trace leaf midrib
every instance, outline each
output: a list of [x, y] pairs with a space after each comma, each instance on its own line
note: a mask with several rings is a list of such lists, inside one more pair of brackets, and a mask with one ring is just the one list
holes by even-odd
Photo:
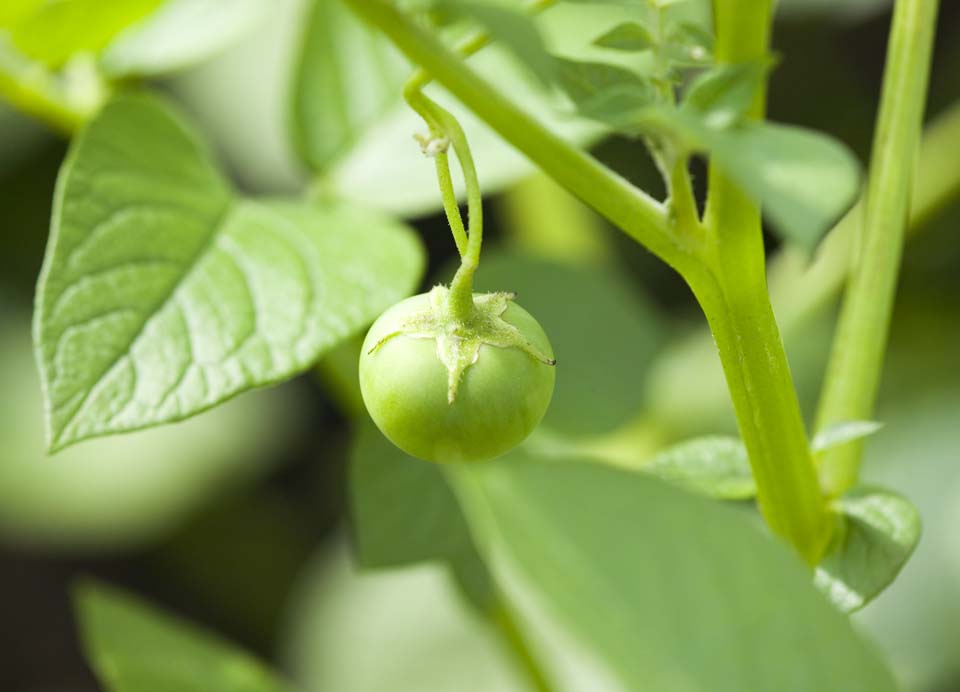
[[[83, 395], [74, 412], [60, 427], [59, 433], [54, 433], [52, 426], [53, 418], [51, 414], [59, 408], [54, 406], [48, 414], [48, 435], [50, 452], [58, 451], [67, 445], [64, 439], [68, 431], [83, 411], [87, 403], [105, 377], [111, 372], [124, 357], [128, 357], [133, 344], [141, 337], [148, 324], [175, 298], [181, 287], [196, 269], [200, 262], [213, 246], [226, 225], [226, 221], [239, 204], [237, 198], [228, 192], [222, 208], [213, 218], [210, 232], [184, 267], [182, 274], [173, 284], [168, 293], [146, 310], [146, 316], [139, 327], [118, 351], [119, 355], [113, 359], [91, 380], [91, 384]], [[57, 226], [61, 223], [58, 217]]]

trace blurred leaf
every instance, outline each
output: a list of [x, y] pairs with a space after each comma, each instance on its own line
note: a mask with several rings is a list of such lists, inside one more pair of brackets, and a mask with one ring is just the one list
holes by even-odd
[[[324, 166], [314, 182], [322, 192], [408, 217], [430, 214], [441, 209], [434, 163], [424, 156], [411, 135], [426, 130], [423, 121], [402, 100], [402, 83], [413, 69], [381, 35], [371, 32], [342, 8], [340, 0], [323, 0], [338, 19], [312, 28], [320, 34], [314, 41], [306, 34], [302, 38], [317, 49], [290, 59], [289, 46], [298, 44], [308, 22], [299, 0], [276, 0], [256, 32], [251, 32], [214, 59], [176, 76], [173, 85], [179, 99], [185, 102], [246, 188], [286, 193], [302, 188], [307, 173], [296, 157], [315, 170], [318, 162]], [[495, 43], [468, 59], [476, 72], [494, 77], [498, 88], [565, 140], [581, 143], [596, 141], [604, 132], [603, 126], [558, 111], [553, 96], [533, 82], [503, 47]], [[530, 162], [435, 83], [426, 91], [459, 119], [469, 139], [484, 192], [492, 193], [535, 170]], [[556, 7], [535, 20], [547, 44], [568, 55], [585, 51], [583, 33], [596, 34], [629, 16], [629, 8], [584, 6]], [[349, 114], [348, 143], [344, 143], [328, 109], [334, 106]], [[329, 75], [341, 75], [347, 63], [354, 78], [345, 81], [341, 93]], [[338, 32], [324, 45], [326, 28]], [[459, 176], [454, 176], [458, 192], [463, 194]], [[303, 138], [295, 130], [309, 127]], [[322, 128], [313, 127], [318, 122], [328, 123]]]
[[13, 43], [25, 56], [53, 67], [58, 67], [74, 54], [85, 52], [99, 52], [122, 30], [154, 11], [163, 0], [130, 0], [116, 1], [94, 0], [61, 0], [34, 4], [30, 12], [17, 11], [14, 16], [18, 18], [9, 27]]
[[747, 690], [877, 692], [895, 690], [895, 683], [874, 651], [812, 586], [806, 568], [782, 546], [760, 532], [747, 517], [728, 507], [678, 490], [643, 475], [580, 462], [544, 463], [513, 454], [503, 461], [457, 469], [457, 490], [499, 587], [521, 617], [522, 628], [537, 643], [536, 621], [551, 616], [564, 626], [571, 639], [589, 651], [598, 671], [628, 689], [742, 691]]
[[[923, 515], [923, 538], [898, 577], [880, 597], [854, 615], [854, 620], [875, 638], [903, 682], [905, 690], [950, 690], [949, 681], [960, 679], [960, 665], [956, 644], [960, 639], [960, 546], [956, 530], [960, 523], [960, 466], [957, 462], [960, 434], [956, 413], [960, 408], [960, 372], [953, 366], [960, 323], [949, 316], [956, 315], [956, 305], [939, 313], [939, 319], [923, 328], [916, 323], [916, 303], [894, 323], [888, 372], [906, 380], [900, 386], [884, 387], [880, 412], [887, 425], [882, 444], [870, 444], [868, 462], [862, 466], [866, 481], [893, 488], [909, 497]], [[909, 325], [901, 320], [910, 315]]]
[[528, 15], [520, 11], [481, 0], [438, 0], [439, 7], [448, 9], [481, 25], [491, 37], [509, 51], [544, 84], [550, 84], [554, 75], [554, 66], [553, 61], [547, 50], [542, 36], [534, 20]]
[[295, 71], [290, 106], [290, 130], [298, 154], [314, 170], [323, 171], [339, 156], [343, 155], [391, 107], [398, 103], [403, 83], [412, 69], [407, 61], [387, 40], [355, 18], [339, 0], [313, 0]]
[[718, 499], [733, 500], [751, 499], [757, 492], [745, 447], [740, 439], [732, 437], [709, 436], [682, 442], [659, 453], [641, 466], [640, 470], [699, 493]]
[[426, 561], [440, 561], [449, 565], [467, 595], [480, 606], [488, 605], [491, 597], [489, 578], [475, 547], [457, 501], [444, 476], [440, 466], [408, 456], [389, 442], [372, 424], [366, 424], [356, 433], [350, 463], [350, 490], [353, 526], [359, 564], [371, 568], [394, 567]]
[[654, 38], [646, 27], [636, 22], [624, 22], [597, 38], [593, 43], [601, 47], [630, 52], [648, 50], [654, 47], [656, 42]]
[[55, 205], [52, 235], [40, 281], [35, 325], [48, 417], [49, 444], [55, 450], [85, 438], [183, 419], [249, 388], [281, 381], [310, 366], [324, 351], [349, 336], [415, 287], [424, 261], [415, 236], [399, 222], [346, 206], [313, 207], [295, 203], [238, 201], [208, 160], [202, 146], [161, 101], [142, 94], [113, 100], [77, 139], [61, 171]]
[[852, 153], [841, 143], [825, 135], [798, 127], [769, 123], [746, 123], [737, 127], [713, 128], [708, 117], [703, 120], [682, 111], [658, 116], [656, 126], [679, 134], [693, 149], [709, 152], [726, 175], [762, 206], [763, 210], [782, 237], [811, 250], [839, 217], [855, 202], [860, 190], [860, 165]]
[[722, 65], [702, 74], [693, 81], [685, 95], [682, 106], [683, 110], [696, 116], [708, 127], [718, 129], [728, 127], [740, 121], [748, 110], [762, 83], [767, 71], [767, 66], [759, 63], [741, 63], [733, 65]]
[[165, 0], [157, 11], [123, 31], [106, 49], [100, 58], [100, 64], [109, 75], [116, 77], [165, 74], [187, 67], [216, 53], [255, 27], [269, 7], [267, 0], [233, 0], [228, 3], [218, 0]]
[[841, 612], [848, 613], [858, 610], [882, 592], [896, 577], [913, 552], [919, 540], [921, 531], [920, 517], [915, 507], [903, 497], [886, 490], [864, 488], [852, 491], [838, 500], [836, 506], [842, 522], [835, 535], [833, 544], [816, 571], [815, 582]]
[[663, 50], [665, 57], [674, 65], [684, 67], [696, 67], [708, 64], [713, 60], [713, 36], [703, 28], [692, 22], [679, 21], [671, 23], [668, 27]]
[[7, 28], [14, 25], [25, 17], [36, 11], [44, 2], [44, 0], [5, 0], [0, 7], [0, 28]]
[[872, 435], [883, 427], [883, 423], [871, 421], [849, 421], [830, 426], [818, 432], [814, 437], [810, 447], [815, 454], [829, 448]]
[[557, 82], [570, 98], [580, 115], [620, 128], [628, 128], [635, 124], [637, 115], [657, 101], [657, 92], [651, 80], [625, 68], [603, 63], [575, 61], [557, 57]]
[[[421, 119], [401, 102], [398, 86], [396, 107], [364, 132], [358, 141], [339, 157], [326, 179], [338, 194], [405, 215], [423, 214], [441, 209], [433, 162], [422, 155], [410, 134], [426, 129]], [[565, 140], [581, 143], [594, 142], [605, 131], [601, 126], [557, 110], [551, 94], [532, 82], [504, 47], [495, 43], [469, 59], [471, 68], [495, 81], [497, 88], [527, 112], [536, 113], [545, 126]], [[426, 90], [459, 119], [470, 142], [481, 183], [485, 192], [491, 193], [534, 171], [529, 161], [436, 84]], [[609, 8], [604, 13], [593, 6], [558, 7], [536, 18], [546, 44], [568, 56], [584, 50], [583, 35], [595, 35], [630, 15], [630, 8]], [[462, 194], [459, 176], [454, 176], [458, 191]]]
[[607, 432], [626, 422], [639, 411], [643, 398], [643, 385], [647, 367], [652, 361], [664, 337], [661, 317], [635, 286], [615, 267], [594, 268], [569, 266], [517, 254], [495, 253], [491, 248], [485, 254], [476, 278], [477, 291], [509, 290], [518, 293], [518, 302], [540, 322], [549, 337], [558, 361], [556, 386], [553, 398], [542, 425], [571, 435]]
[[210, 500], [249, 484], [276, 464], [279, 450], [289, 443], [292, 430], [303, 423], [302, 402], [286, 388], [257, 391], [179, 424], [81, 443], [50, 458], [44, 454], [41, 392], [31, 347], [29, 316], [15, 317], [3, 314], [0, 306], [0, 378], [5, 390], [0, 402], [0, 522], [0, 534], [4, 542], [50, 551], [75, 553], [130, 548], [165, 535]]
[[289, 625], [284, 635], [286, 666], [300, 691], [312, 692], [530, 692], [513, 670], [505, 648], [485, 618], [465, 605], [442, 567], [425, 563], [400, 569], [369, 571], [355, 569], [348, 551], [339, 541], [325, 549], [303, 575], [289, 600]]
[[93, 582], [84, 581], [75, 588], [75, 607], [80, 624], [86, 654], [108, 692], [279, 692], [286, 687], [258, 660], [231, 644], [118, 590]]

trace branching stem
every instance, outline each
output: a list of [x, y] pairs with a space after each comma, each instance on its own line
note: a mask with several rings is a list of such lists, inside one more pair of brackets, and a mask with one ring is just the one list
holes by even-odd
[[[396, 45], [496, 131], [554, 179], [677, 270], [686, 279], [701, 302], [718, 343], [741, 428], [757, 481], [761, 508], [772, 530], [787, 540], [808, 562], [815, 563], [827, 541], [829, 526], [825, 504], [819, 490], [796, 397], [766, 290], [763, 248], [758, 209], [716, 170], [711, 171], [711, 192], [704, 227], [698, 224], [696, 237], [679, 232], [665, 208], [586, 153], [555, 135], [470, 69], [435, 36], [384, 0], [345, 0], [355, 12], [387, 34]], [[732, 63], [766, 55], [770, 20], [770, 1], [718, 0], [718, 57]], [[470, 248], [464, 256], [464, 276], [472, 276]], [[763, 99], [758, 97], [754, 115], [762, 116]], [[685, 215], [693, 209], [686, 198], [686, 203]]]

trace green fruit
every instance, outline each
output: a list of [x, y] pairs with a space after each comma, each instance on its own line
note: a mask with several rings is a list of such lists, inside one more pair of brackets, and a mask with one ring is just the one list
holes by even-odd
[[551, 345], [540, 325], [507, 294], [474, 294], [475, 315], [467, 321], [453, 319], [447, 309], [447, 289], [438, 286], [433, 291], [406, 299], [386, 311], [371, 328], [365, 340], [359, 366], [361, 391], [369, 413], [384, 435], [408, 454], [434, 462], [476, 461], [496, 457], [516, 446], [530, 434], [545, 414], [553, 392], [555, 377]]

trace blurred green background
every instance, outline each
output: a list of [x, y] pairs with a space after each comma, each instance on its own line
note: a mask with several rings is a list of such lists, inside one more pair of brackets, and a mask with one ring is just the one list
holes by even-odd
[[[353, 426], [336, 380], [349, 375], [350, 349], [333, 355], [323, 373], [246, 395], [185, 423], [83, 443], [51, 458], [43, 453], [39, 386], [30, 346], [30, 304], [47, 234], [53, 186], [67, 143], [44, 126], [0, 103], [0, 594], [0, 690], [79, 692], [98, 689], [79, 652], [68, 589], [78, 575], [94, 575], [123, 586], [222, 633], [277, 664], [310, 691], [464, 690], [455, 681], [469, 679], [476, 690], [514, 689], [504, 652], [464, 605], [439, 568], [427, 566], [359, 575], [350, 564], [346, 472]], [[910, 692], [960, 691], [960, 433], [960, 201], [936, 213], [908, 246], [878, 418], [887, 425], [868, 445], [866, 477], [902, 491], [919, 507], [926, 528], [920, 547], [895, 584], [855, 619], [887, 654]], [[675, 340], [702, 327], [699, 311], [680, 280], [652, 257], [537, 178], [487, 196], [489, 241], [479, 283], [515, 289], [569, 355], [572, 371], [546, 423], [566, 432], [596, 433], [627, 422], [619, 412], [641, 408], [650, 370]], [[254, 194], [296, 190], [303, 177], [286, 142], [284, 106], [296, 36], [305, 21], [305, 2], [278, 0], [254, 28], [212, 58], [155, 83], [195, 117], [238, 184]], [[782, 57], [770, 87], [770, 118], [813, 127], [842, 139], [865, 161], [872, 135], [889, 20], [888, 2], [782, 1], [773, 44]], [[960, 101], [960, 5], [942, 3], [927, 119]], [[807, 406], [816, 395], [833, 313], [828, 305], [790, 345], [792, 365]], [[691, 433], [727, 431], [732, 423], [715, 380], [689, 373], [679, 399], [705, 402], [682, 421]], [[595, 145], [597, 155], [643, 187], [657, 192], [658, 178], [638, 142], [617, 139]], [[414, 216], [431, 255], [428, 278], [446, 275], [455, 250], [440, 215]], [[551, 315], [550, 304], [536, 305], [545, 291], [582, 286], [590, 298]], [[586, 237], [577, 231], [545, 253], [541, 234], [561, 232], [565, 223], [593, 229]], [[596, 420], [582, 418], [562, 404], [572, 398], [596, 398]], [[365, 196], [398, 197], [387, 176]], [[619, 377], [607, 364], [627, 359], [635, 363], [628, 378]]]

